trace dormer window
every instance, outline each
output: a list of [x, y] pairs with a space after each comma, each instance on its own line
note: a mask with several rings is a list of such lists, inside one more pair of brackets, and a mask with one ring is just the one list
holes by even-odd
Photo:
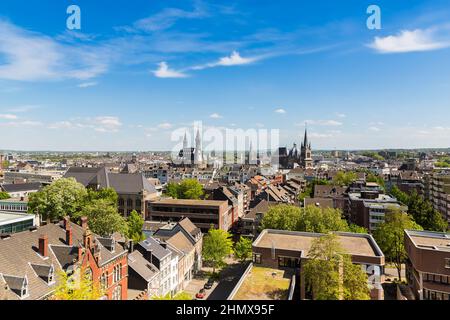
[[24, 298], [28, 296], [29, 295], [28, 292], [28, 280], [26, 275], [25, 277], [22, 284], [21, 293], [21, 298]]
[[55, 269], [53, 265], [54, 264], [52, 264], [49, 270], [48, 279], [48, 284], [52, 284], [55, 283]]

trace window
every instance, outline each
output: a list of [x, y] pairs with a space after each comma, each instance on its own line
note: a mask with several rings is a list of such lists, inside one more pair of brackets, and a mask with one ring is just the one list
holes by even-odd
[[108, 286], [108, 271], [107, 271], [103, 273], [101, 277], [101, 285], [102, 289], [106, 289]]
[[446, 268], [450, 269], [450, 258], [445, 258], [445, 268]]
[[21, 298], [24, 298], [28, 296], [28, 281], [27, 277], [25, 277], [22, 284], [21, 293]]
[[48, 283], [50, 284], [54, 283], [55, 279], [54, 278], [54, 268], [53, 264], [52, 264], [49, 271], [48, 279]]
[[132, 199], [128, 199], [127, 201], [127, 205], [128, 207], [132, 207], [133, 203]]
[[121, 285], [119, 285], [114, 288], [112, 296], [112, 300], [121, 300], [122, 298], [121, 293], [122, 289]]
[[119, 199], [119, 206], [123, 206], [124, 205], [124, 201], [121, 197], [121, 199]]
[[253, 253], [253, 262], [256, 264], [261, 264], [261, 254], [259, 254], [255, 253], [254, 255]]

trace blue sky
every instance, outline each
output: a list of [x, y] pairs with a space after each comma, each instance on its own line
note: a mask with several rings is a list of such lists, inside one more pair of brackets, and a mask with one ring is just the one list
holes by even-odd
[[[170, 138], [173, 130], [201, 120], [204, 127], [229, 128], [280, 128], [280, 143], [288, 146], [300, 141], [306, 121], [314, 149], [345, 149], [450, 147], [450, 1], [367, 1], [357, 0], [335, 1], [322, 0], [314, 1], [238, 1], [225, 4], [221, 1], [103, 0], [30, 0], [26, 1], [4, 0], [0, 2], [0, 133], [3, 137], [1, 149], [42, 150], [171, 150], [174, 143]], [[71, 3], [81, 7], [81, 31], [71, 31], [66, 28], [66, 9]], [[381, 9], [382, 30], [368, 30], [366, 7], [376, 3]]]

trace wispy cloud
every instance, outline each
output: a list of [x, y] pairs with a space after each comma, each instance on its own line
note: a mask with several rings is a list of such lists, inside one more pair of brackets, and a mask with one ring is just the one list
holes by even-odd
[[280, 114], [286, 114], [286, 110], [282, 108], [277, 108], [279, 109], [275, 109], [274, 112]]
[[209, 14], [201, 1], [197, 1], [194, 3], [194, 7], [192, 11], [185, 10], [177, 8], [166, 8], [159, 12], [155, 14], [145, 18], [139, 20], [134, 23], [132, 28], [128, 27], [120, 27], [119, 29], [130, 32], [135, 32], [139, 30], [147, 32], [153, 32], [168, 29], [174, 25], [178, 20], [185, 19], [198, 19], [203, 18], [209, 16]]
[[231, 55], [219, 58], [219, 60], [215, 62], [209, 63], [202, 65], [194, 66], [188, 69], [196, 70], [199, 70], [221, 66], [234, 66], [250, 64], [260, 59], [260, 57], [243, 57], [236, 51], [232, 51]]
[[[305, 122], [308, 124], [312, 125], [325, 126], [342, 126], [343, 124], [342, 122], [334, 120], [306, 120]], [[297, 124], [301, 126], [304, 124]]]
[[166, 122], [162, 123], [161, 122], [158, 126], [158, 128], [163, 129], [169, 129], [173, 127], [174, 126], [170, 123]]
[[380, 128], [375, 126], [372, 126], [367, 129], [371, 130], [369, 131], [378, 132], [382, 130]]
[[107, 67], [105, 63], [106, 57], [100, 57], [99, 52], [96, 51], [98, 48], [78, 44], [72, 44], [60, 42], [48, 36], [39, 33], [26, 30], [0, 19], [0, 55], [4, 55], [5, 61], [0, 67], [0, 79], [23, 81], [48, 80], [59, 79], [89, 79], [107, 71]]
[[17, 113], [23, 113], [40, 108], [40, 106], [36, 105], [21, 105], [23, 106], [12, 107], [7, 110], [8, 112]]
[[450, 41], [446, 40], [441, 40], [437, 38], [437, 28], [432, 28], [428, 29], [402, 30], [397, 34], [384, 37], [375, 37], [374, 41], [368, 46], [380, 53], [402, 53], [411, 52], [430, 51], [445, 48], [450, 46]]
[[218, 119], [223, 117], [221, 115], [217, 113], [214, 113], [210, 115], [210, 118], [214, 119]]
[[0, 119], [2, 119], [13, 120], [19, 118], [16, 115], [12, 114], [0, 114]]
[[171, 69], [169, 67], [167, 63], [163, 61], [158, 64], [158, 66], [159, 66], [157, 70], [152, 71], [155, 76], [159, 78], [183, 78], [188, 77], [188, 75], [182, 72]]
[[83, 82], [85, 83], [81, 83], [77, 85], [77, 87], [82, 88], [87, 88], [95, 86], [99, 85], [98, 84], [97, 82]]
[[114, 116], [99, 116], [92, 118], [74, 118], [74, 119], [55, 122], [48, 125], [48, 128], [53, 129], [84, 129], [88, 128], [98, 132], [116, 132], [122, 127], [122, 123], [118, 117]]

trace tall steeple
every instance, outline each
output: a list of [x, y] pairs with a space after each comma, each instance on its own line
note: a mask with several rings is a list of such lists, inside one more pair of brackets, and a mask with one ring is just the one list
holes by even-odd
[[203, 156], [202, 151], [200, 134], [200, 130], [198, 128], [195, 140], [195, 148], [194, 153], [195, 151], [194, 158], [194, 163], [197, 165], [201, 165], [203, 162]]
[[187, 140], [187, 135], [186, 131], [184, 136], [183, 143], [183, 150], [186, 150], [188, 146], [187, 143], [188, 143]]
[[307, 131], [307, 123], [305, 123], [305, 129], [304, 140], [303, 144], [306, 148], [308, 146]]

